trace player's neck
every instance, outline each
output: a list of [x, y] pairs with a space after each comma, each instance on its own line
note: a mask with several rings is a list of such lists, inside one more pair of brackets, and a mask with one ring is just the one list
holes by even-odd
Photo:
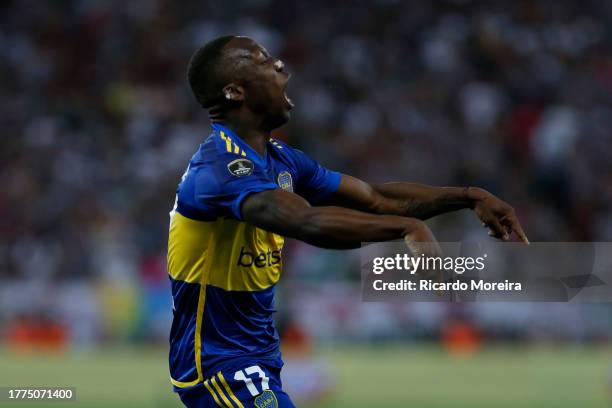
[[239, 118], [211, 118], [211, 122], [222, 125], [230, 129], [254, 149], [258, 153], [262, 156], [264, 156], [266, 152], [266, 146], [270, 136], [270, 130], [265, 128], [251, 120], [246, 120]]

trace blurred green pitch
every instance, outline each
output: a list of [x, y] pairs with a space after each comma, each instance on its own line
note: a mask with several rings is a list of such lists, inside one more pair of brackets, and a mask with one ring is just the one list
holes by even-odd
[[[547, 408], [610, 407], [608, 375], [611, 354], [609, 349], [569, 348], [488, 348], [471, 358], [455, 358], [437, 348], [420, 346], [367, 347], [348, 346], [321, 350], [316, 355], [328, 361], [336, 374], [336, 392], [323, 408], [412, 407], [426, 408], [441, 407], [506, 407], [510, 408], [529, 407]], [[11, 406], [24, 408], [37, 407], [156, 407], [160, 408], [180, 406], [178, 399], [171, 391], [168, 381], [165, 350], [156, 349], [110, 349], [101, 351], [77, 353], [63, 356], [16, 355], [0, 351], [0, 385], [76, 386], [77, 401], [48, 403], [0, 403], [0, 407]]]

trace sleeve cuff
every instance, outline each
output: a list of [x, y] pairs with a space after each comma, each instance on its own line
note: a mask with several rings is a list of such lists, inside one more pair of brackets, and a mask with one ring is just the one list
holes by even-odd
[[257, 186], [257, 188], [253, 188], [242, 191], [233, 203], [231, 207], [231, 212], [238, 220], [243, 221], [241, 210], [241, 205], [244, 200], [248, 195], [264, 191], [277, 189], [279, 187], [273, 183], [268, 183]]
[[342, 174], [338, 172], [328, 170], [328, 173], [326, 177], [327, 182], [323, 186], [317, 190], [317, 194], [311, 197], [311, 203], [317, 203], [328, 198], [332, 194], [338, 190], [341, 180]]

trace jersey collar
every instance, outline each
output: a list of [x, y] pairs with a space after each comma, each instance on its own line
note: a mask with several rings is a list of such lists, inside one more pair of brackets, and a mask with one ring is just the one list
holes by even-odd
[[225, 134], [229, 135], [231, 139], [247, 152], [247, 157], [253, 160], [258, 164], [266, 166], [267, 164], [268, 151], [270, 147], [269, 145], [269, 139], [266, 143], [266, 152], [263, 157], [257, 152], [247, 143], [232, 130], [227, 127], [217, 123], [213, 123], [212, 127], [215, 131], [219, 132], [223, 131]]

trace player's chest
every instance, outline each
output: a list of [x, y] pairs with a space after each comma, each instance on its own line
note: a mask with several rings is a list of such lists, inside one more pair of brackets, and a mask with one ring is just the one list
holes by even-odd
[[266, 169], [265, 170], [267, 177], [285, 191], [294, 192], [295, 184], [297, 179], [297, 175], [294, 169], [293, 170], [289, 164], [280, 160], [270, 160]]

